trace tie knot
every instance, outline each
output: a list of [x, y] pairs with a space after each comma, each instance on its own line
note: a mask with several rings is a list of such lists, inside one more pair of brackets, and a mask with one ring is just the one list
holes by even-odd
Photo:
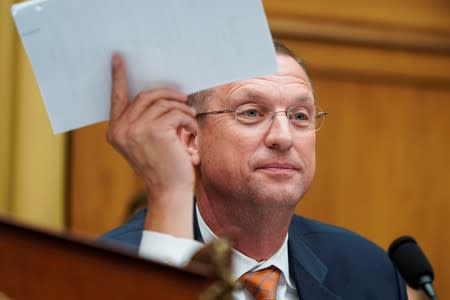
[[279, 269], [273, 266], [254, 272], [249, 272], [241, 276], [239, 280], [247, 291], [248, 291], [258, 300], [276, 300], [276, 292], [281, 273]]

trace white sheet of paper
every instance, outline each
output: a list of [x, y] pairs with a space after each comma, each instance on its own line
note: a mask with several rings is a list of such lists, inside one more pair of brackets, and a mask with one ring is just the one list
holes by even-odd
[[111, 80], [111, 59], [114, 52], [124, 55], [127, 68], [131, 98], [144, 89], [168, 85], [177, 87], [187, 94], [224, 83], [270, 74], [276, 71], [277, 67], [274, 48], [262, 5], [260, 0], [95, 0], [36, 0], [13, 5], [12, 12], [15, 22], [36, 76], [54, 132], [59, 133], [109, 119]]

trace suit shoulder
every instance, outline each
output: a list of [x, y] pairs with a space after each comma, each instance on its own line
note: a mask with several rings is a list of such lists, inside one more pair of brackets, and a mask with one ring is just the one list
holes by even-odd
[[294, 236], [299, 238], [317, 253], [324, 256], [331, 255], [335, 256], [339, 255], [343, 258], [348, 256], [350, 260], [366, 259], [372, 257], [385, 261], [390, 261], [385, 251], [373, 242], [362, 236], [350, 230], [337, 226], [328, 224], [315, 220], [295, 215], [292, 221], [289, 232], [289, 236]]
[[105, 233], [98, 238], [97, 241], [111, 244], [120, 245], [120, 244], [133, 247], [138, 247], [142, 236], [142, 231], [143, 231], [146, 212], [146, 208], [140, 211], [127, 223], [111, 230]]
[[328, 268], [327, 284], [336, 292], [341, 292], [342, 286], [365, 286], [366, 281], [374, 282], [374, 286], [383, 287], [387, 290], [394, 289], [394, 294], [400, 295], [404, 294], [404, 284], [385, 250], [380, 247], [371, 241], [352, 231], [336, 226], [327, 224], [299, 216], [295, 216], [292, 220], [288, 238], [306, 244], [313, 252]]

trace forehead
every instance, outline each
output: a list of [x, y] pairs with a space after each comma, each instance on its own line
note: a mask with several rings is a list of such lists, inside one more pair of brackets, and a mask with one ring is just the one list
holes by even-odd
[[277, 55], [278, 69], [276, 73], [269, 75], [247, 80], [238, 81], [215, 88], [214, 91], [218, 97], [212, 97], [221, 102], [229, 102], [238, 101], [243, 98], [258, 98], [274, 100], [275, 99], [288, 101], [303, 100], [307, 100], [314, 101], [313, 90], [309, 78], [301, 66], [292, 57], [282, 54]]

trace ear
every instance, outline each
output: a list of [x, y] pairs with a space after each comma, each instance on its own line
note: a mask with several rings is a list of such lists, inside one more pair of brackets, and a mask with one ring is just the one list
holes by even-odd
[[198, 139], [197, 132], [190, 132], [183, 128], [181, 128], [179, 136], [180, 136], [181, 143], [182, 142], [191, 158], [191, 161], [194, 166], [196, 166], [200, 164], [200, 159], [198, 143]]

